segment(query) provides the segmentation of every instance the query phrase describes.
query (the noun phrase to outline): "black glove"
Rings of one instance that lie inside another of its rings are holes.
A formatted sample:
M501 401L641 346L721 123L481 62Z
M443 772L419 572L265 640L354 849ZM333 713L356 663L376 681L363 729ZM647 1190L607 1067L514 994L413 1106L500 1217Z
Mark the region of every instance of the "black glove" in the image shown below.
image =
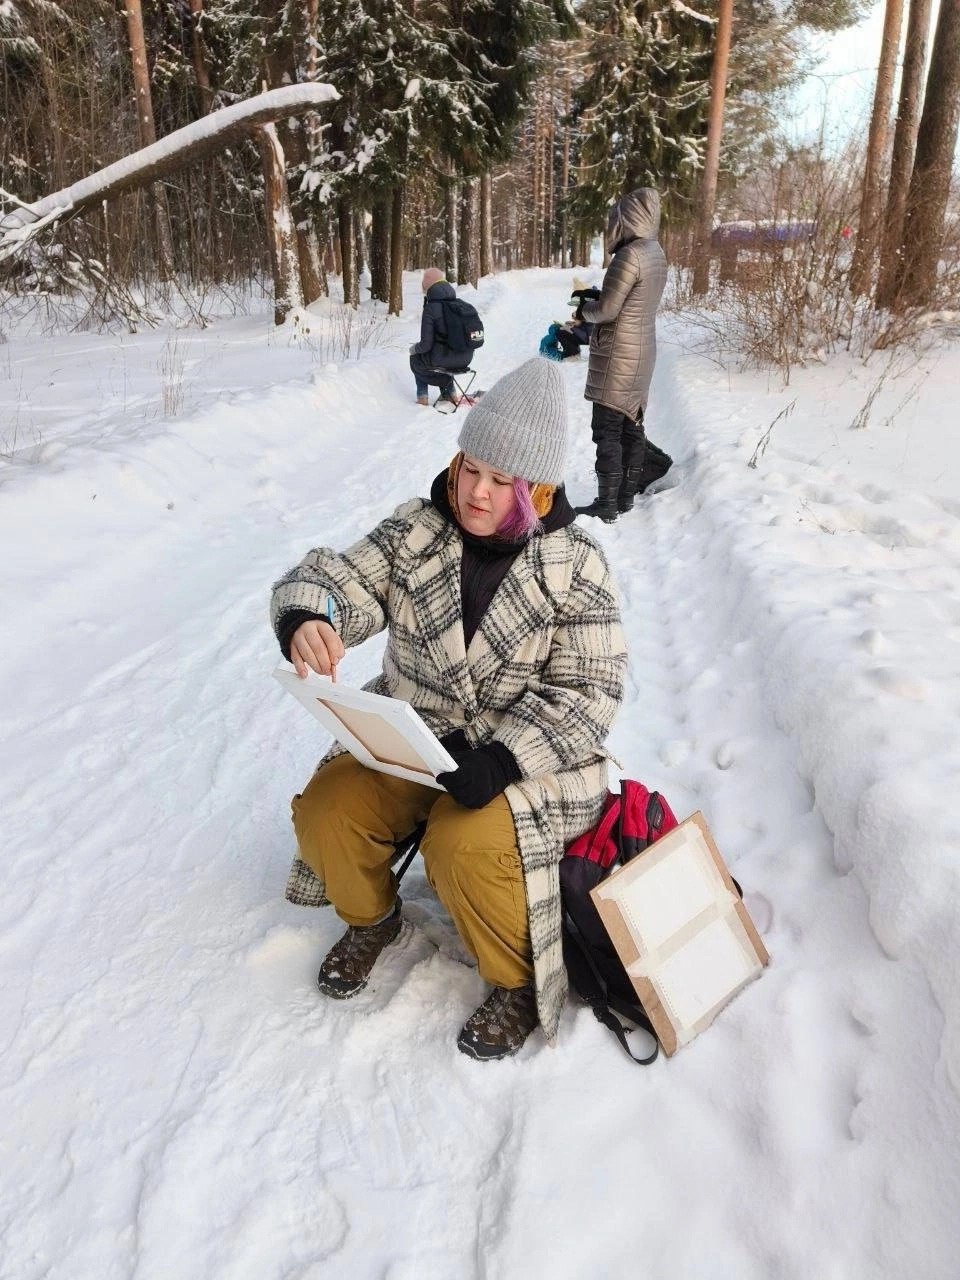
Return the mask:
M459 763L464 756L470 754L474 749L469 743L463 730L458 729L440 737L439 741L446 751Z
M579 321L583 321L582 310L584 303L588 300L596 301L600 296L600 290L595 287L591 287L582 290L574 291L571 296L570 302L571 306L576 300L576 316Z
M466 808L475 809L483 808L494 798L502 793L509 784L520 779L521 772L514 756L501 742L493 741L477 748L470 749L463 753L451 751L458 764L457 770L438 774L437 780L458 804Z

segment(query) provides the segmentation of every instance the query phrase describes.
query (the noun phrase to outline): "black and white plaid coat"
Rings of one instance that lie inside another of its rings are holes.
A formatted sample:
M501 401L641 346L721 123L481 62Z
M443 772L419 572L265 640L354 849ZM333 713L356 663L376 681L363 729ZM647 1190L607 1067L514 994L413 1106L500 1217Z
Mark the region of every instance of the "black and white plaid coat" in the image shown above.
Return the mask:
M455 528L429 503L419 498L406 503L345 552L316 548L274 586L271 614L275 628L286 610L305 610L322 615L328 594L335 599L337 628L346 648L389 628L382 673L366 688L408 701L439 735L461 728L473 746L496 738L513 752L523 776L505 792L514 819L524 872L540 1019L547 1038L554 1038L568 987L562 959L558 864L567 844L598 820L607 789L607 757L602 745L622 701L626 659L618 601L603 553L588 533L574 524L530 540L506 574L469 646L465 649L461 604L461 540ZM286 897L305 906L325 904L322 883L301 860L294 859Z

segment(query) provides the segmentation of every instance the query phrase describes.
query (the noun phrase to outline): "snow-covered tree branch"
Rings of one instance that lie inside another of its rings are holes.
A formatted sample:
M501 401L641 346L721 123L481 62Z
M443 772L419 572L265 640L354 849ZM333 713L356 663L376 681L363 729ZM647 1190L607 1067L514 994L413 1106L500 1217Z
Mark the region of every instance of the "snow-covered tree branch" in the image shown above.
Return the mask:
M330 84L298 83L269 91L214 112L186 126L59 191L26 205L13 197L13 207L0 218L0 263L14 257L45 227L74 216L89 207L128 191L149 185L186 166L192 165L218 152L254 128L335 100L340 96Z

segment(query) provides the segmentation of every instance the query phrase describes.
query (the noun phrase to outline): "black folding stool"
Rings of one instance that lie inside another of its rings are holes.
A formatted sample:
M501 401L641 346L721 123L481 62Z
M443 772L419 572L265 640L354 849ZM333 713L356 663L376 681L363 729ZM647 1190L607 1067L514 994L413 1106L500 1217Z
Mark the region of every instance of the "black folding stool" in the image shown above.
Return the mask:
M455 398L452 402L441 395L434 401L433 406L437 411L446 414L455 413L461 402L470 406L474 405L476 397L470 395L470 390L477 375L474 369L468 367L456 370L436 368L431 368L427 372L436 375L450 378L453 383Z

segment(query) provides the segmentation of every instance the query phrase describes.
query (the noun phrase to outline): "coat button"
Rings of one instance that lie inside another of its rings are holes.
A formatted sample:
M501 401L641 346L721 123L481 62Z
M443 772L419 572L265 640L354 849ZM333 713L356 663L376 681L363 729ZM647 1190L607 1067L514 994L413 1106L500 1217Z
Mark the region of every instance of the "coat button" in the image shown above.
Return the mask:
M471 710L467 710L465 714L465 718L467 723L471 723L475 718L475 713Z

